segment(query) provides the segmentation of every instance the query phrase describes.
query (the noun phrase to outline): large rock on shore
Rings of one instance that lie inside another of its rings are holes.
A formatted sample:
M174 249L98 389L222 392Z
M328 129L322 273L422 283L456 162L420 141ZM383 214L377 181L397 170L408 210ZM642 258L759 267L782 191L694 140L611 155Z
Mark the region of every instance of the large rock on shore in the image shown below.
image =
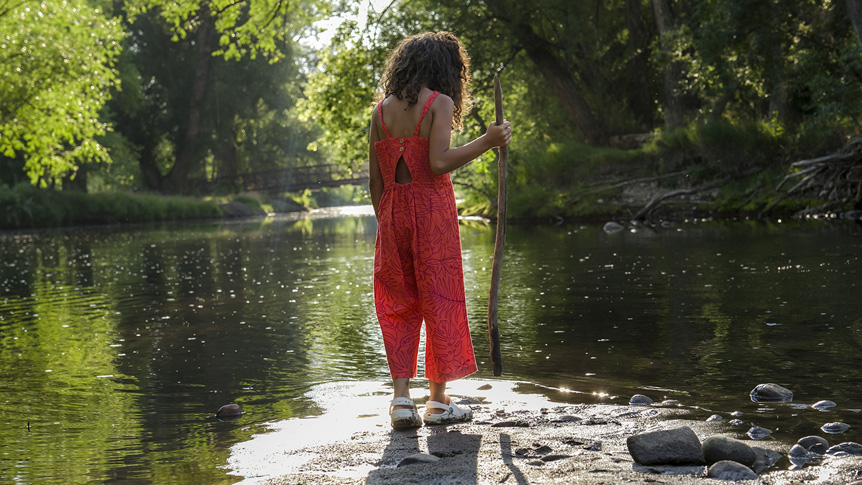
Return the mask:
M701 449L701 444L696 434L688 426L680 428L643 433L628 437L626 441L627 447L632 457L638 464L645 465L703 465L704 461Z
M713 436L706 439L702 445L702 451L704 459L708 466L721 461L731 461L739 463L749 468L753 466L757 458L755 451L748 445L740 441L724 436Z

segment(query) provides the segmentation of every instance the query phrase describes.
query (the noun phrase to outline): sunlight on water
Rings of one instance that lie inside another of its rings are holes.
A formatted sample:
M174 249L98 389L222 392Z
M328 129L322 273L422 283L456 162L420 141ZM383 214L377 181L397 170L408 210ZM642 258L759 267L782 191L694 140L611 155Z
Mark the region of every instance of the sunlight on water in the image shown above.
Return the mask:
M330 431L313 427L333 420L318 415L353 416L369 426L385 425L389 394L386 359L373 305L372 270L376 226L370 206L278 216L262 220L0 234L0 412L9 419L0 432L0 482L61 483L120 480L166 483L230 483L239 479L224 468L244 446L254 447L279 427L310 426L303 435L325 437ZM845 422L851 428L831 439L860 441L862 369L852 359L862 347L862 320L859 303L862 240L859 226L785 224L682 224L673 228L605 233L598 225L509 227L499 314L505 378L522 383L512 389L567 403L596 402L627 404L631 394L642 393L657 401L673 398L699 416L742 414L739 438L754 424L774 432L764 439L794 440L808 434L822 434L821 427L830 422ZM480 370L466 385L492 378L486 324L495 227L482 221L464 220L461 229L468 313ZM749 391L763 382L776 382L794 391L793 406L750 402ZM216 420L213 413L228 402L240 404L247 413L233 423ZM833 400L837 405L824 411L809 407L818 400ZM494 388L513 393L496 379Z

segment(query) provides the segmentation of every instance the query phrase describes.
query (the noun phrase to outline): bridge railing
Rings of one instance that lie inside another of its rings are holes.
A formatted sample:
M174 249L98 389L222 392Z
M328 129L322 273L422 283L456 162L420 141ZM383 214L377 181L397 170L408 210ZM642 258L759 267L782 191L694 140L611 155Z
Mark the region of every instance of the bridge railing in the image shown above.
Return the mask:
M287 192L325 187L334 187L342 185L353 185L364 184L368 182L368 168L366 163L358 172L347 171L343 166L332 164L321 164L323 165L300 166L238 174L231 177L217 177L211 180L199 180L193 181L194 186L203 190L211 189L223 185L227 185L246 191L273 192Z

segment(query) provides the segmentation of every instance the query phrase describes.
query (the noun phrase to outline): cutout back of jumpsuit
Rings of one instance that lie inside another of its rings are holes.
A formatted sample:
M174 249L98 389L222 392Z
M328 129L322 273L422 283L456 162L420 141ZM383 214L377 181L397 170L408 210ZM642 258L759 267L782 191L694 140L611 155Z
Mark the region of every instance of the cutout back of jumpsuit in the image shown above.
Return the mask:
M471 374L477 370L467 319L460 238L453 188L448 174L437 176L430 170L428 139L418 136L422 122L438 92L434 92L427 100L413 135L409 137L392 137L383 121L382 100L377 109L386 138L374 144L384 184L378 208L378 224L374 264L374 294L376 311L381 328L389 367L392 378L417 376L417 358L422 320L426 325L425 377L436 382L448 382ZM399 184L394 178L399 159L404 159L412 178L409 183Z

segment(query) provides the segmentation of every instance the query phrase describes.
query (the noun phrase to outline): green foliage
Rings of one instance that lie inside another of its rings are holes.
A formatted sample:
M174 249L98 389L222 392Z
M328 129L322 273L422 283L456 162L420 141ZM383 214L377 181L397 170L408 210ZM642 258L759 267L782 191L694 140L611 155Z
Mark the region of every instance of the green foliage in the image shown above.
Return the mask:
M148 194L138 195L134 194L105 192L97 194L86 194L79 192L61 192L34 187L29 184L19 184L13 187L0 185L0 213L4 214L4 218L0 220L0 228L56 227L65 225L104 224L134 222L149 222L220 217L221 212L216 203L177 197L166 197Z
M32 183L45 185L60 182L63 177L76 171L80 164L87 161L109 162L109 155L96 138L106 132L108 126L99 119L99 113L117 80L113 66L123 35L119 21L105 18L99 10L91 8L86 1L44 2L26 0L15 4L0 16L0 29L4 34L0 47L0 63L3 81L0 85L0 158L23 160L24 170Z

